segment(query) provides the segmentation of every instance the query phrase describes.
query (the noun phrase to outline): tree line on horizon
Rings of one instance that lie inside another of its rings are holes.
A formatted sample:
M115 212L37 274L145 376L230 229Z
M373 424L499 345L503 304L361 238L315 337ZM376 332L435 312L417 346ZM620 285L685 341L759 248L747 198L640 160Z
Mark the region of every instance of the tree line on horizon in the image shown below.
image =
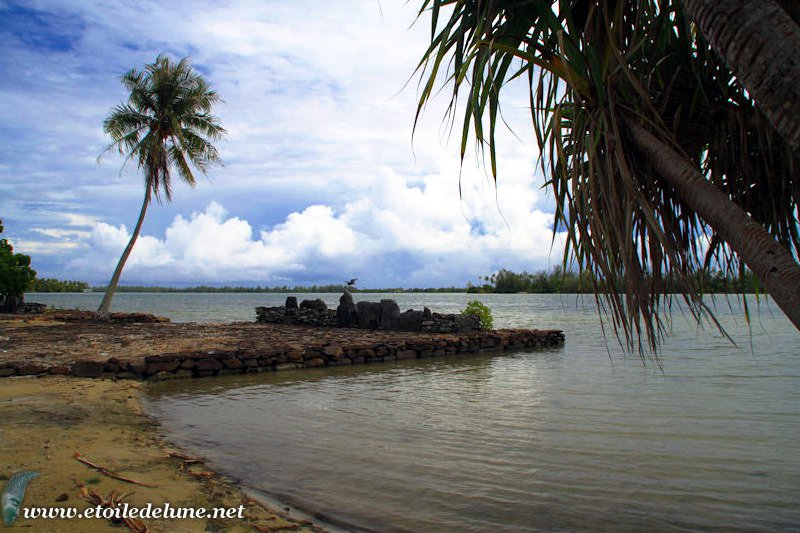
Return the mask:
M549 294L591 294L594 290L589 272L580 273L556 267L549 271L541 270L531 273L526 271L518 272L502 269L492 275L479 278L485 283L479 284L467 283L465 287L365 288L359 289L340 284L331 284L300 286L285 285L268 287L258 286L253 287L239 286L215 286L203 285L187 287L141 286L118 286L117 292L134 293L341 293L347 290L356 293L441 293L513 294L524 293ZM748 269L742 277L728 277L723 270L714 270L707 272L699 272L694 276L698 292L705 294L761 293L756 277ZM93 292L105 292L106 286L90 287L88 283L77 281L68 281L46 278L34 280L30 292L84 292L89 289ZM680 293L680 286L677 280L670 280L671 293Z
M52 278L34 278L30 287L29 292L40 292L44 293L55 292L83 292L90 288L89 284L81 281L63 280Z
M542 270L532 273L525 271L519 273L504 269L483 278L484 284L480 285L467 284L466 293L501 293L505 294L522 293L547 294L551 293L570 294L592 294L596 290L591 275L588 271L580 273L556 267L549 271ZM729 276L722 270L698 271L693 278L699 294L728 294L757 293L761 292L757 279L751 271L747 270L737 277ZM670 278L667 283L669 293L678 294L682 292L679 280ZM620 286L616 290L623 290Z

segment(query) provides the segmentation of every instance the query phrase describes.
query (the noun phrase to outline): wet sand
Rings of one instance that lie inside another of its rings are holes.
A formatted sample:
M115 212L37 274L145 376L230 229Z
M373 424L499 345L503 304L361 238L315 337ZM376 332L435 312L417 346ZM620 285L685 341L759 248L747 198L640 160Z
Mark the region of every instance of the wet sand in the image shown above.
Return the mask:
M146 385L135 381L117 381L56 376L7 378L0 382L0 485L17 471L34 470L42 475L29 483L22 507L74 507L81 510L95 506L86 501L81 492L80 484L106 498L115 490L119 493L132 493L124 499L132 507L143 507L148 503L159 506L207 508L244 506L244 519L155 519L143 520L149 532L246 531L278 532L283 531L319 532L324 530L304 520L291 518L286 512L266 508L245 495L235 482L213 473L204 463L187 461L175 455L187 457L184 452L173 447L161 437L158 424L142 412L139 399ZM37 531L63 532L126 531L126 527L114 525L103 519L25 519L21 513L13 527ZM75 459L76 453L119 476L156 487L146 487L115 479L89 467Z

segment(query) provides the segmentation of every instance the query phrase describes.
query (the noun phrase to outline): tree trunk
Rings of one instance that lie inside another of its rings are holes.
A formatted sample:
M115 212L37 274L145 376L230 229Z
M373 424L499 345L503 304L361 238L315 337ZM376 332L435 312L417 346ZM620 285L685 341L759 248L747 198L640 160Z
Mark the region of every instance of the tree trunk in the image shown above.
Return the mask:
M657 138L643 127L631 121L625 121L633 143L650 160L661 177L675 189L684 202L700 216L739 256L754 273L762 285L794 325L800 330L800 266L790 252L778 243L763 226L754 221L747 213L718 188L703 177L699 170L692 165L688 159L671 146Z
M112 299L119 281L124 266L129 256L138 237L150 202L151 192L149 184L146 188L145 195L139 217L131 238L122 255L117 265L110 281L106 289L103 299L97 312L98 318L107 319L109 315Z
M687 14L694 20L719 56L723 58L776 128L794 149L800 149L800 28L775 0L683 0Z
M0 312L7 313L16 313L21 305L24 303L24 295L16 296L9 294L4 296L0 294Z

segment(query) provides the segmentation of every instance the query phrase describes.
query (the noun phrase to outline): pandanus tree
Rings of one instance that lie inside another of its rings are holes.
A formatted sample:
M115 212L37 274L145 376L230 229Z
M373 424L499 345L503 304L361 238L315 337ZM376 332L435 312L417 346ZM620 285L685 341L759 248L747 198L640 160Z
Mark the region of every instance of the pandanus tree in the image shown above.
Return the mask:
M501 116L501 90L510 80L521 78L528 89L531 114L543 172L556 204L554 230L567 229L563 264L589 274L600 308L607 312L618 335L642 354L655 352L665 328L675 282L695 318L714 316L703 300L696 273L714 266L735 276L749 267L794 325L800 328L800 279L797 201L800 196L800 151L798 147L800 68L799 8L793 0L423 0L421 14L430 10L432 21L431 44L420 63L421 93L418 116L441 82L452 87L449 114L464 109L461 143L462 160L472 131L480 147L488 152L493 176L497 179L495 131Z
M214 143L226 133L219 120L212 112L213 107L219 100L219 96L191 66L187 57L176 62L164 55L159 55L153 63L145 65L144 70L132 69L121 77L122 83L130 93L127 103L115 106L104 122L103 129L113 140L104 152L117 151L127 161L134 160L144 177L145 193L139 216L131 237L115 269L97 313L100 318L108 316L112 300L124 266L139 235L148 207L154 197L159 203L164 199L172 201L172 176L174 172L185 182L194 187L196 181L193 169L206 173L210 165L221 161Z

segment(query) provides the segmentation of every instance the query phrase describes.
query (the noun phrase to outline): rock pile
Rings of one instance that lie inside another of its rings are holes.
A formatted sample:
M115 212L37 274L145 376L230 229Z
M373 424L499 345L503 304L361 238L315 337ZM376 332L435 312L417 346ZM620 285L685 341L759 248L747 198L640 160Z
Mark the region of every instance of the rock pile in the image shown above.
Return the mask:
M284 306L274 307L256 307L257 323L269 323L351 328L413 332L442 333L462 333L481 330L479 319L473 315L432 313L427 307L422 311L409 310L402 312L394 299L383 299L378 302L361 301L356 304L348 291L341 296L339 305L336 310L329 310L322 300L305 300L298 306L296 297L288 297Z
M24 302L17 308L16 312L26 314L42 314L47 309L47 305L39 303L31 302Z
M305 325L326 327L335 326L337 322L336 311L330 310L322 299L312 300L305 300L298 306L296 297L288 297L284 306L276 307L256 307L257 322L264 323Z

